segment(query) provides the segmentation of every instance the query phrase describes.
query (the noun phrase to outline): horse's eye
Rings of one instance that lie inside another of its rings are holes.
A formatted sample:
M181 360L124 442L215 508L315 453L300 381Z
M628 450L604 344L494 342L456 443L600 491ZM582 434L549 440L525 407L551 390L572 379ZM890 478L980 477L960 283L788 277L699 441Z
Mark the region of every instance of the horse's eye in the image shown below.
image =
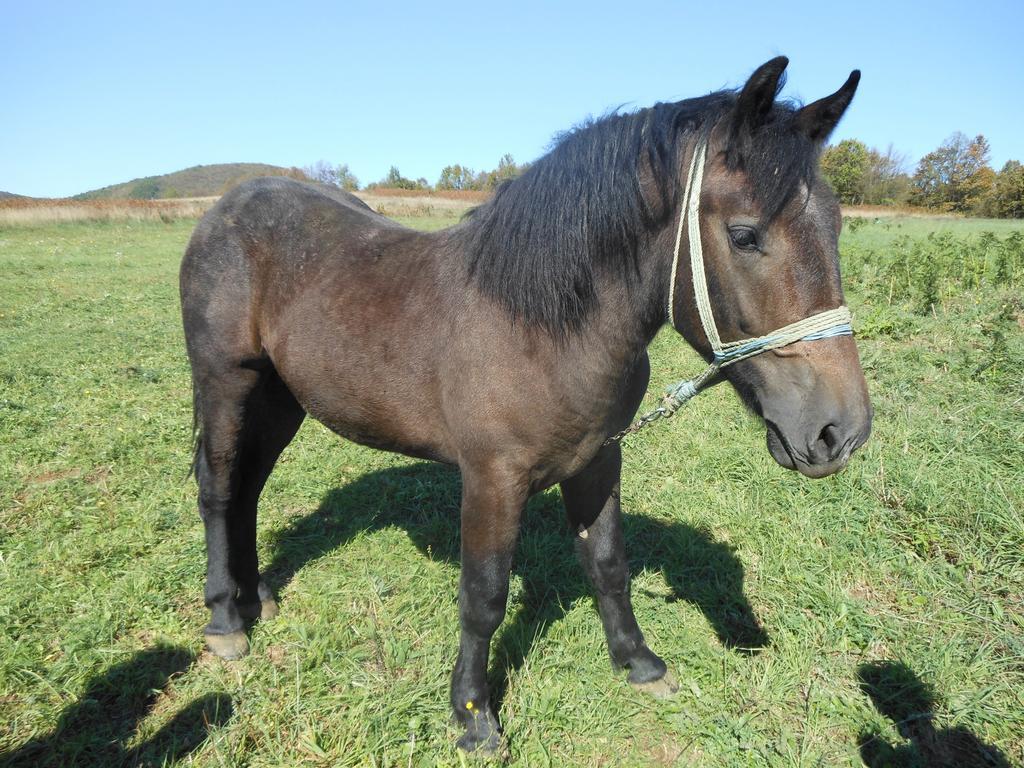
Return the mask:
M739 250L746 251L755 251L759 249L757 234L756 230L750 227L744 226L733 226L729 228L729 234L733 243Z

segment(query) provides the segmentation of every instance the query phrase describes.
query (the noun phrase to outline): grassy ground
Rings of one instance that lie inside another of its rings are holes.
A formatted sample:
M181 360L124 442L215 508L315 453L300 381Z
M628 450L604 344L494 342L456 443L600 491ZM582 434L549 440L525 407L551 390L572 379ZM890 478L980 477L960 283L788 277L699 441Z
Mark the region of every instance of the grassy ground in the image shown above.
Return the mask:
M193 221L202 215L217 201L216 197L202 198L170 199L161 200L101 199L86 200L66 199L43 200L30 198L0 199L0 230L15 227L46 227L52 224L78 222L104 222L127 223L146 221L161 221L167 223L177 219L189 219Z
M219 197L141 200L127 199L67 199L45 200L17 197L0 200L0 229L23 227L45 227L52 224L99 222L129 223L147 221L170 223L178 219L195 220L215 204ZM456 223L467 210L487 199L486 192L469 192L415 193L405 190L384 189L358 192L358 196L368 205L379 213L399 219L412 226L428 229L438 228Z
M518 765L1003 765L1024 762L1024 273L1017 224L891 219L848 226L843 242L848 291L877 414L874 438L839 476L814 483L776 467L765 450L762 430L724 387L704 395L674 420L629 439L623 493L637 613L648 638L683 683L677 698L661 703L636 694L608 666L600 625L564 529L556 490L531 503L513 582L509 618L497 637L493 667L511 763ZM282 616L253 630L253 655L228 664L201 652L203 542L188 470L190 403L176 295L176 266L193 223L160 220L18 226L0 232L0 765L458 765L447 711L447 683L455 652L458 479L450 470L346 444L308 421L267 485L261 513L260 556L280 596ZM665 333L653 344L653 391L699 364Z

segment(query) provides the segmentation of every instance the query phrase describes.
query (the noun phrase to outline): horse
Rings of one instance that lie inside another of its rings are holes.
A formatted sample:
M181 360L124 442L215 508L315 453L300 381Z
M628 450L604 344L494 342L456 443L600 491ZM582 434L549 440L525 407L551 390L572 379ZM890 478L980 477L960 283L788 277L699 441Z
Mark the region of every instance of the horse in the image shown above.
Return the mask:
M817 169L820 149L848 107L860 80L856 69L838 92L804 106L777 101L788 60L780 56L758 67L741 88L590 120L561 136L548 153L449 229L428 233L404 228L344 191L280 178L249 180L225 194L193 230L180 270L181 307L193 385L195 441L194 467L207 554L205 643L215 655L231 660L248 652L247 626L278 614L274 594L260 575L256 545L257 502L266 479L307 414L353 442L457 466L461 476L459 640L449 697L465 751L493 752L500 745L500 727L485 680L492 637L506 613L510 571L524 507L531 496L559 483L579 559L594 590L613 668L627 670L627 682L654 695L670 695L678 686L666 665L648 646L633 614L619 500L621 447L612 437L629 424L646 391L650 372L646 346L667 322L711 364L700 387L728 381L765 425L768 449L778 464L816 478L840 471L871 432L872 409L843 297L838 260L841 208ZM773 336L771 331L827 315L827 333ZM751 339L776 339L726 366L722 350Z

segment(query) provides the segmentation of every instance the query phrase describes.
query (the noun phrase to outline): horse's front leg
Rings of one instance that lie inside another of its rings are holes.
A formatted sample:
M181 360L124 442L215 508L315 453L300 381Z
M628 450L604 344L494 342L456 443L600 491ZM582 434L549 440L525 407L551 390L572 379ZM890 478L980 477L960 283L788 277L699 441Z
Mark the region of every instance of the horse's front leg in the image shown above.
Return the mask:
M629 669L628 680L634 687L657 696L666 696L675 692L678 686L662 660L648 648L636 620L631 603L628 565L622 532L619 496L621 461L621 450L618 443L604 447L584 470L561 484L564 502L575 538L578 555L594 588L612 662L616 667Z
M506 470L463 468L463 492L461 516L461 572L459 598L461 632L459 650L451 687L451 701L455 718L466 728L457 745L467 751L493 752L499 747L500 729L490 702L486 678L491 638L505 616L512 560L518 536L521 514L527 498L526 479Z

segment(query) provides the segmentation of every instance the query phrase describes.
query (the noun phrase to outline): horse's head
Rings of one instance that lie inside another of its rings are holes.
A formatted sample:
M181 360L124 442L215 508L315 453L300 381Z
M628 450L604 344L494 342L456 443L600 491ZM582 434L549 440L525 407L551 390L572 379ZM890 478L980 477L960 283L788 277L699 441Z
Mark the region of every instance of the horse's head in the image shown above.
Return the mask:
M718 335L725 342L763 336L794 322L844 305L838 259L838 240L842 218L836 198L817 172L818 151L851 101L860 76L855 71L837 93L798 109L775 101L787 60L781 56L760 67L745 85L729 112L708 132L703 182L699 197L699 224L708 294ZM842 470L854 450L864 443L871 429L872 409L853 336L839 335L817 340L795 342L740 361L722 370L749 406L766 420L768 449L779 464L814 478ZM711 345L698 314L688 257L679 258L674 301L677 324L693 346L711 358Z

